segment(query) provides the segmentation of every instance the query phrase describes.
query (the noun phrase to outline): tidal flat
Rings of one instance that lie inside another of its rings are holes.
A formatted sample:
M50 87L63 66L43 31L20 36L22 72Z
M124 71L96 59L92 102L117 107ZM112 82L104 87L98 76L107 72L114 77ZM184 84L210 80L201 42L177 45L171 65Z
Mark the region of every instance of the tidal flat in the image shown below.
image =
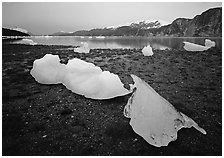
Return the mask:
M117 155L121 156L126 155L159 155L163 156L180 155L192 156L195 155L222 155L222 50L215 47L202 52L188 52L184 50L154 50L154 55L150 57L144 57L140 49L93 49L87 54L75 53L70 46L53 46L35 45L35 46L16 44L2 44L2 153L4 156L9 155L45 156L74 155ZM166 147L157 148L149 144L141 137L134 132L129 124L130 120L124 117L123 110L130 95L123 96L112 99L104 100L95 100L73 93L60 84L56 85L49 85L39 84L30 74L34 60L41 58L47 53L52 54L59 55L62 63L67 63L68 59L78 58L95 64L105 71L109 71L118 75L126 88L129 88L129 84L133 82L129 74L135 74L150 85L154 89L163 97L169 101L175 108L195 120L200 126L206 130L207 135L204 135L194 129L182 129L178 132L178 136L177 140L172 142Z

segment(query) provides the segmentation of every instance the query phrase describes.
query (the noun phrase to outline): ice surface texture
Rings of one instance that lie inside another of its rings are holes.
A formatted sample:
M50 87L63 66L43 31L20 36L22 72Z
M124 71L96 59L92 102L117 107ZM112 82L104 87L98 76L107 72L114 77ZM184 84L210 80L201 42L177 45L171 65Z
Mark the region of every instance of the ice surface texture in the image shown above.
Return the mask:
M34 77L37 82L44 84L57 84L61 83L66 86L66 88L77 94L83 95L88 98L97 99L108 99L127 94L131 92L123 87L123 84L118 76L108 71L104 71L99 67L95 66L95 65L76 58L68 61L68 64L61 64L58 55L46 54L43 58L35 60L33 64L33 68L30 73Z
M153 54L152 48L149 44L148 46L144 47L142 50L143 55L146 56L152 56Z
M166 146L168 145L168 143L177 139L177 131L183 128L189 128L193 126L195 128L204 134L206 134L206 131L198 126L193 120L182 113L177 111L169 102L162 97L151 87L145 82L136 76L135 75L131 75L134 81L134 87L136 87L135 91L129 99L127 104L124 109L124 114L127 118L131 118L130 123L133 129L136 133L144 138L148 143L157 147Z

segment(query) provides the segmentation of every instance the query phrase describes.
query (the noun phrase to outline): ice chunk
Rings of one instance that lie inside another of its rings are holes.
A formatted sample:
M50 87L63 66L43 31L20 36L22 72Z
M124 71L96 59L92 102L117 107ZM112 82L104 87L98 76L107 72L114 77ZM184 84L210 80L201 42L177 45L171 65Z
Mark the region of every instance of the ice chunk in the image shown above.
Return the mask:
M207 50L211 47L208 47L196 44L184 41L183 43L185 44L184 47L185 50L190 51L202 51Z
M152 56L153 54L153 53L152 49L150 45L147 46L142 49L142 52L145 57L146 56Z
M33 65L33 69L31 70L31 74L37 82L45 84L56 84L61 83L66 86L66 88L77 94L83 95L88 98L97 99L107 99L125 95L131 92L124 88L123 84L118 76L108 71L104 71L99 67L95 66L95 65L76 58L69 60L67 65L61 64L58 56L56 55L47 54L43 58L35 60Z
M184 41L183 43L185 44L184 47L185 50L190 51L201 51L208 50L210 48L215 46L215 42L208 39L206 39L205 42L205 46L200 45Z
M90 49L87 42L81 42L81 46L77 48L74 48L74 52L83 53L89 53Z
M177 131L183 128L189 128L193 126L198 130L204 134L206 134L205 130L199 127L193 120L182 113L177 111L169 102L162 97L151 87L145 82L136 76L134 75L130 75L133 79L135 84L134 83L135 88L133 93L124 109L124 116L131 118L130 123L134 131L145 139L148 143L157 147L166 146L168 145L168 143L177 139Z
M31 39L24 39L20 40L12 43L22 44L31 45L37 45L37 43L36 43Z
M172 49L167 46L161 44L155 43L153 43L152 46L153 49L158 50L170 50Z
M215 42L208 39L205 39L205 46L210 48L215 46Z
M105 36L96 36L97 39L105 39Z
M37 82L44 84L55 84L62 83L62 79L63 73L65 69L65 65L60 63L60 59L59 59L58 55L46 54L43 58L35 60L33 64L33 67L30 73L34 77Z

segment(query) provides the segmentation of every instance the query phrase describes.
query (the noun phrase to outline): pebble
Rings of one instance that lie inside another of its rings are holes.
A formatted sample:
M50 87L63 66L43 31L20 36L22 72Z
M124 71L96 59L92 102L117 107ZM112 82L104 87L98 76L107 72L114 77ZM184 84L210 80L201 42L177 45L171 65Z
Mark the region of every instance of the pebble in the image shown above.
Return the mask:
M136 138L132 141L136 142L138 139Z

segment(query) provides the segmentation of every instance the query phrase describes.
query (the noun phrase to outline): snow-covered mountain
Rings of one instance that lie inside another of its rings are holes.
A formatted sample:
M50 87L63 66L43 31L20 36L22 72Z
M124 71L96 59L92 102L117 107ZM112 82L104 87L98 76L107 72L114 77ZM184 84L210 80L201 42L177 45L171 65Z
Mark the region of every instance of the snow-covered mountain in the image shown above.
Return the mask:
M70 32L61 31L51 34L51 36L59 36L63 35L64 36L68 36L72 34L74 32Z
M123 24L121 24L113 26L105 27L107 28L116 29L123 26L129 26L133 28L147 29L154 28L158 28L165 25L168 25L169 23L165 21L161 20L141 20L134 22L130 22Z
M14 30L25 33L28 33L28 31L24 29L17 27L15 28L10 28L8 29Z
M208 10L204 12L200 15L196 15L193 19L179 18L175 19L173 22L169 23L165 21L161 20L141 20L136 22L132 22L124 24L112 26L101 28L97 28L89 30L84 30L76 31L72 33L66 33L60 32L60 34L54 34L52 35L65 36L160 36L183 37L204 37L208 36L213 37L222 37L222 8L220 7L218 8L213 8Z
M19 29L7 28L2 28L2 36L30 36L30 34L28 31L21 29L23 30Z

